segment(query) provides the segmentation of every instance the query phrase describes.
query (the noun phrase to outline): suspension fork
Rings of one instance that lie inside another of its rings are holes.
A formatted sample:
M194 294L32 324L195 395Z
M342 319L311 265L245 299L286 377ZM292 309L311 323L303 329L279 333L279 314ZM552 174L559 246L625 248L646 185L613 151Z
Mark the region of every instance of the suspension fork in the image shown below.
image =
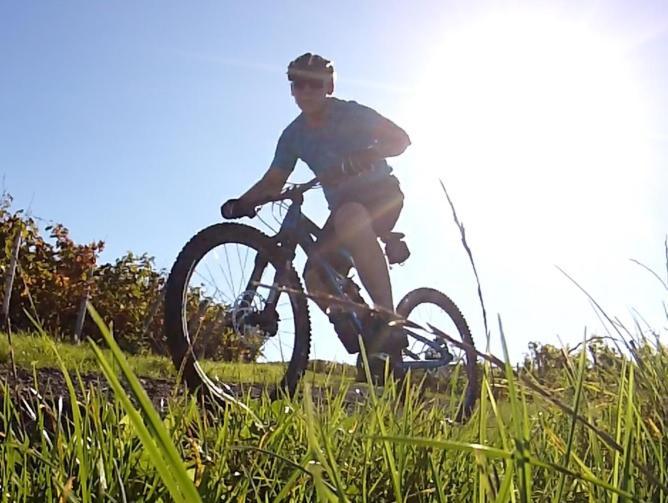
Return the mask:
M256 293L258 286L261 282L262 275L264 271L269 264L269 258L259 253L254 260L254 266L240 302L247 304L251 302ZM271 288L265 303L267 307L271 306L275 307L280 293L282 293L278 287L284 283L281 272L290 267L291 260L282 258L281 261L285 263L285 267L278 270L274 276L272 285L276 288Z
M246 322L251 325L260 326L267 336L272 336L277 334L279 318L277 310L277 303L281 292L279 287L285 284L281 272L286 268L279 268L274 276L272 285L276 288L271 288L267 297L264 301L261 311L257 312L251 309L253 314L246 318ZM269 260L265 254L258 253L254 260L254 265L245 290L237 303L243 308L238 311L243 314L244 308L251 307L253 300L257 293L258 286L261 282L263 273L266 268L269 264ZM287 262L285 266L290 266Z
M301 219L301 200L297 200L290 206L279 231L272 239L273 252L279 254L278 262L285 265L276 271L269 294L266 300L263 313L276 312L276 305L281 292L280 287L287 283L282 276L284 272L291 269L296 247L299 243L298 238L298 232ZM258 252L254 261L254 266L241 302L250 303L255 294L263 273L269 263L268 257Z
M254 260L254 266L241 299L244 304L250 304L256 293L257 287L261 279L263 273L268 264L268 259L258 252Z

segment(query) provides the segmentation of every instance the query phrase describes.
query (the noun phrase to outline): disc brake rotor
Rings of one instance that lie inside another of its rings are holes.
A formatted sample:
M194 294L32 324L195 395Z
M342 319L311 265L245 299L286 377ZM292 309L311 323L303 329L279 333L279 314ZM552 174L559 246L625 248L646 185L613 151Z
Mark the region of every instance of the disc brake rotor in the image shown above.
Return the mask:
M247 291L241 293L235 301L231 311L232 327L237 335L248 342L251 341L263 343L266 339L275 335L278 328L278 316L275 310L266 311L266 300L260 294L255 291Z

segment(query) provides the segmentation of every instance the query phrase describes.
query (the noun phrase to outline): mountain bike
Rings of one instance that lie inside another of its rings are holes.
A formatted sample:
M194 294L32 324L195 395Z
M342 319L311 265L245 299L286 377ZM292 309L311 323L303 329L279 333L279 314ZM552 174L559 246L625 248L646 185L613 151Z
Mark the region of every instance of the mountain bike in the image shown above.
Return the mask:
M318 186L318 178L306 183L291 185L278 195L264 202L278 204L284 211L278 232L271 236L252 226L238 223L216 223L198 232L182 249L171 270L165 288L165 331L173 361L189 388L215 390L229 394L232 390L215 373L211 360L229 360L238 355L247 362L264 362L282 377L268 390L272 400L284 393L292 396L308 364L311 340L311 324L306 294L294 266L298 246L310 257L322 229L301 212L305 192ZM462 382L457 417L460 421L468 417L476 401L479 385L474 343L466 320L452 300L441 292L431 288L417 288L406 294L397 305L396 312L405 323L398 323L409 337L409 343L396 366L405 371L410 369L444 373L457 372L455 381ZM341 275L327 260L321 259L320 266L335 297L343 305L363 306L372 311L361 295L361 288L347 275ZM346 313L362 338L367 337L369 328L362 310L355 308ZM346 256L346 249L338 251Z

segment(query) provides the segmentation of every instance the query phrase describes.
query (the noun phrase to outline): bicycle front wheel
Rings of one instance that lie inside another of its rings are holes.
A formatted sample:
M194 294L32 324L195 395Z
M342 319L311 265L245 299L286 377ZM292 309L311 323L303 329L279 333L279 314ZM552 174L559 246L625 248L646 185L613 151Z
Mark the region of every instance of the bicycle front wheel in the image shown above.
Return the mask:
M439 345L447 347L452 356L451 364L430 372L438 388L442 386L450 388L452 401L459 404L455 416L457 421L462 422L468 420L479 394L479 372L474 344L468 324L459 309L449 297L437 290L430 288L417 288L404 296L397 307L397 314L426 330L411 329L419 335L436 341ZM407 362L429 361L433 354L433 349L428 345L413 337L409 337L409 346L403 351L403 359ZM433 335L429 329L429 325L461 343L463 347L458 347L439 335Z
M231 223L219 223L206 228L193 237L183 248L173 266L165 286L165 331L173 361L189 388L231 392L226 383L263 384L273 400L283 392L293 394L308 362L310 343L310 323L307 303L300 280L289 261L285 260L272 239L253 227Z

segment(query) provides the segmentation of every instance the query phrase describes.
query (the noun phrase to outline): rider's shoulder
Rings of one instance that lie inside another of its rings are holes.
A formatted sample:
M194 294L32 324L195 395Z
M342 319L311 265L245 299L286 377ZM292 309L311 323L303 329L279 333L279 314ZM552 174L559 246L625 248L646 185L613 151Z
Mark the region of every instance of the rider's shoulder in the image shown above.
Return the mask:
M296 118L291 121L284 129L282 133L282 137L288 137L292 136L296 134L302 129L305 119L301 113Z
M366 105L360 103L354 100L347 100L335 98L330 98L333 100L332 104L340 113L353 115L358 116L361 114L363 116L367 115L370 112L377 113L374 109Z
M329 97L328 100L330 104L333 108L346 109L356 109L361 107L364 108L369 108L365 106L354 100L349 100L333 97Z

